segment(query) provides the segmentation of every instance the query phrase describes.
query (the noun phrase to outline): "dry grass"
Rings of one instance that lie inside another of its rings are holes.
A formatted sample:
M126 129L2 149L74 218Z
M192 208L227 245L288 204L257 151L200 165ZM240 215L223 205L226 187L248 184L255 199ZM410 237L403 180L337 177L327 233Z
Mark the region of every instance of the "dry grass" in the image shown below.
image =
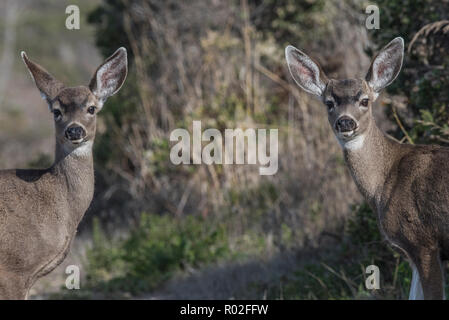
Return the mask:
M110 162L108 168L121 178L115 181L108 180L108 187L101 193L111 195L126 193L138 204L133 210L162 211L175 215L189 214L216 215L235 204L229 203L229 192L244 192L266 183L274 185L278 196L266 210L272 216L280 215L292 220L304 234L313 234L346 214L349 204L359 198L354 186L342 163L340 150L328 126L326 114L322 106L297 88L288 75L284 60L284 45L277 43L274 38L263 38L248 18L252 13L245 0L236 6L226 2L212 2L196 1L174 5L169 1L150 5L146 2L136 2L124 13L124 25L134 59L134 74L138 97L138 117L128 124L117 127L108 123L108 131L113 132L117 144L122 151L121 158ZM180 126L191 130L192 120L202 120L203 128L210 127L218 128L253 127L280 128L279 172L273 177L260 177L255 166L195 166L191 173L179 168L175 175L163 174L154 169L155 154L154 143L167 140L171 130ZM324 16L329 33L329 40L318 49L314 42L305 47L322 61L330 76L346 77L363 75L369 61L363 50L368 40L363 27L353 27L358 18L345 4L329 4ZM309 215L311 211L320 213L319 223L311 223ZM248 208L236 206L243 216ZM350 12L352 19L340 19Z
M258 12L248 2L218 1L140 1L130 2L125 0L124 31L129 42L132 65L127 83L115 103L130 104L134 111L119 125L106 112L98 134L108 133L118 156L97 167L97 191L93 205L85 220L87 227L93 215L100 216L112 238L122 229L134 225L142 211L179 217L194 214L213 219L229 218L229 228L236 240L252 231L267 238L263 252L268 258L253 257L254 261L227 263L199 272L188 278L175 278L161 294L170 297L182 297L182 293L195 291L197 297L227 298L250 282L286 273L299 265L287 251L291 248L315 248L321 245L323 231L332 231L344 221L350 211L350 205L362 200L343 162L340 148L330 129L324 107L295 86L288 74L284 59L284 48L287 43L279 43L274 35L263 37L251 17ZM171 130L181 127L191 130L192 120L202 120L203 128L279 128L279 170L275 176L259 176L258 167L249 165L176 167L170 164L167 150L159 146L167 141ZM363 77L370 61L364 52L368 39L359 14L345 2L326 2L324 10L316 18L318 31L327 36L311 41L302 35L310 31L297 29L299 43L293 43L318 59L330 77ZM36 293L60 286L65 275L61 266L36 286ZM68 261L79 263L83 260L86 243L80 240ZM225 286L229 279L235 279L238 288ZM204 281L204 287L191 285L199 280ZM205 293L214 289L213 296ZM45 282L53 284L47 288Z

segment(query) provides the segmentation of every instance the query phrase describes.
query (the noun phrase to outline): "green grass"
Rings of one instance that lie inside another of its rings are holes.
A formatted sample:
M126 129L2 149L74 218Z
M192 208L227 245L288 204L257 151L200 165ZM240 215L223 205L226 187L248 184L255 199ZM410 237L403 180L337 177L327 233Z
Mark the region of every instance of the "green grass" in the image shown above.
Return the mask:
M88 251L83 269L86 275L80 290L59 293L57 298L130 298L155 290L175 275L194 269L199 270L218 261L227 262L249 260L253 256L260 257L264 256L264 238L253 230L240 239L230 236L235 221L219 221L215 219L190 216L179 218L166 215L143 214L139 224L127 238L112 241L107 239L100 228L98 221L94 222L93 237L93 245ZM382 238L377 227L376 218L366 203L354 206L352 217L345 223L342 233L334 235L338 240L316 249L315 253L305 262L299 261L298 267L289 273L268 279L262 283L249 283L245 292L238 293L236 297L264 297L273 299L407 299L411 280L411 269L403 257L392 249ZM366 275L365 270L368 265L377 265L380 270L380 290L369 290L365 288ZM294 238L290 228L284 224L281 229L285 244L294 243Z
M143 214L139 226L126 238L113 241L107 239L99 226L98 220L94 222L93 233L93 246L88 249L83 270L87 278L83 281L82 289L75 292L64 292L63 298L85 298L94 295L109 298L120 298L132 296L153 290L176 273L191 268L197 268L204 264L212 263L223 257L232 258L228 245L226 229L221 224L215 224L200 217L191 216L180 218L150 214Z
M374 214L366 203L354 207L352 216L346 224L341 240L327 247L319 252L313 262L306 264L291 274L285 276L280 281L265 289L268 293L268 298L275 299L401 299L407 299L410 286L412 273L407 261L398 253L391 248L381 237ZM380 290L368 290L365 286L366 277L370 275L365 273L366 267L370 265L375 265L379 267L380 273Z

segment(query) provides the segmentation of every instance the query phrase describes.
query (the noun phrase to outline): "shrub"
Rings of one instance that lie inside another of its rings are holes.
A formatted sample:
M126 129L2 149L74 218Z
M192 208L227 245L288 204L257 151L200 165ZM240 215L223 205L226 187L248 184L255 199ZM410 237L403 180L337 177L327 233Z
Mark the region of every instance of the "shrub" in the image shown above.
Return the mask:
M200 217L189 216L182 218L176 218L151 214L142 214L140 223L126 239L107 240L95 219L93 231L93 246L87 250L85 265L86 275L86 283L82 289L93 292L114 296L140 293L154 289L171 277L174 273L198 267L203 264L214 262L230 254L225 227L219 224L207 223Z
M142 215L141 224L131 235L124 244L124 254L123 258L128 267L127 276L145 282L149 288L153 288L162 281L168 279L174 272L192 267L197 267L202 264L213 262L228 253L225 230L220 225L212 226L201 218L190 216L177 221L168 216Z
M397 107L400 119L414 142L434 143L449 145L449 130L447 124L449 120L449 115L447 111L449 100L446 93L449 89L449 74L448 70L449 56L448 38L444 31L447 26L447 22L438 20L447 20L448 3L435 0L408 0L404 2L382 0L376 2L381 9L380 19L381 29L372 32L372 36L376 42L383 45L395 37L400 36L405 38L406 51L403 70L396 81L388 88L388 92L407 97L405 106L392 102L390 106ZM396 127L392 133L399 139L404 139L404 132L400 127ZM393 118L393 112L389 111L391 118Z
M308 263L292 274L281 279L280 283L270 287L270 298L303 299L403 299L407 297L411 279L411 271L403 257L392 249L382 238L378 229L375 215L366 203L362 203L353 207L353 215L347 222L342 240L319 251L313 262ZM365 271L368 265L377 265L380 270L380 290L366 290L365 285L366 276Z

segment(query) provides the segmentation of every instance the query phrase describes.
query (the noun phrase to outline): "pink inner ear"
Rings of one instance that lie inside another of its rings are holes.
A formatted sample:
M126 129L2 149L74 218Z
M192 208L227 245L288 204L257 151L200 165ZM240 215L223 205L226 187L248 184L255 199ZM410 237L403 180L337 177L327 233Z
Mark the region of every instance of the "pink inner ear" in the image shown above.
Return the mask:
M114 78L114 73L109 70L108 70L102 74L100 79L102 86L102 88L107 89L109 88L106 88L110 85L111 81L114 81L113 76Z
M387 66L383 63L382 63L377 66L377 77L380 78L381 78L386 69Z
M117 58L116 60L110 61L109 64L110 64L107 68L105 72L102 73L100 80L103 87L105 88L112 84L115 80L115 73L117 70L119 66L120 62Z
M313 74L311 70L302 64L299 64L298 67L298 74L299 74L306 79L308 79L312 78Z

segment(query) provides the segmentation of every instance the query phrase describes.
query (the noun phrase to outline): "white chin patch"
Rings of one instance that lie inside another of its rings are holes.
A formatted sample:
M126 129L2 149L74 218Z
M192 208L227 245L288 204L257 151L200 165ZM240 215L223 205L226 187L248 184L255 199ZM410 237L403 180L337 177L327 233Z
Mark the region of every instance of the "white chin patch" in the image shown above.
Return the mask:
M343 132L340 134L346 138L351 137L354 133L354 131L352 130L347 132Z
M72 151L72 154L79 157L82 157L90 155L92 151L92 147L93 143L92 141L87 141L80 146L76 148Z
M342 147L345 149L352 151L358 150L362 148L364 143L365 136L364 135L360 135L350 140L344 140L340 138L338 138L339 141ZM353 133L353 131L352 131L345 134L341 134L345 137L350 137Z

